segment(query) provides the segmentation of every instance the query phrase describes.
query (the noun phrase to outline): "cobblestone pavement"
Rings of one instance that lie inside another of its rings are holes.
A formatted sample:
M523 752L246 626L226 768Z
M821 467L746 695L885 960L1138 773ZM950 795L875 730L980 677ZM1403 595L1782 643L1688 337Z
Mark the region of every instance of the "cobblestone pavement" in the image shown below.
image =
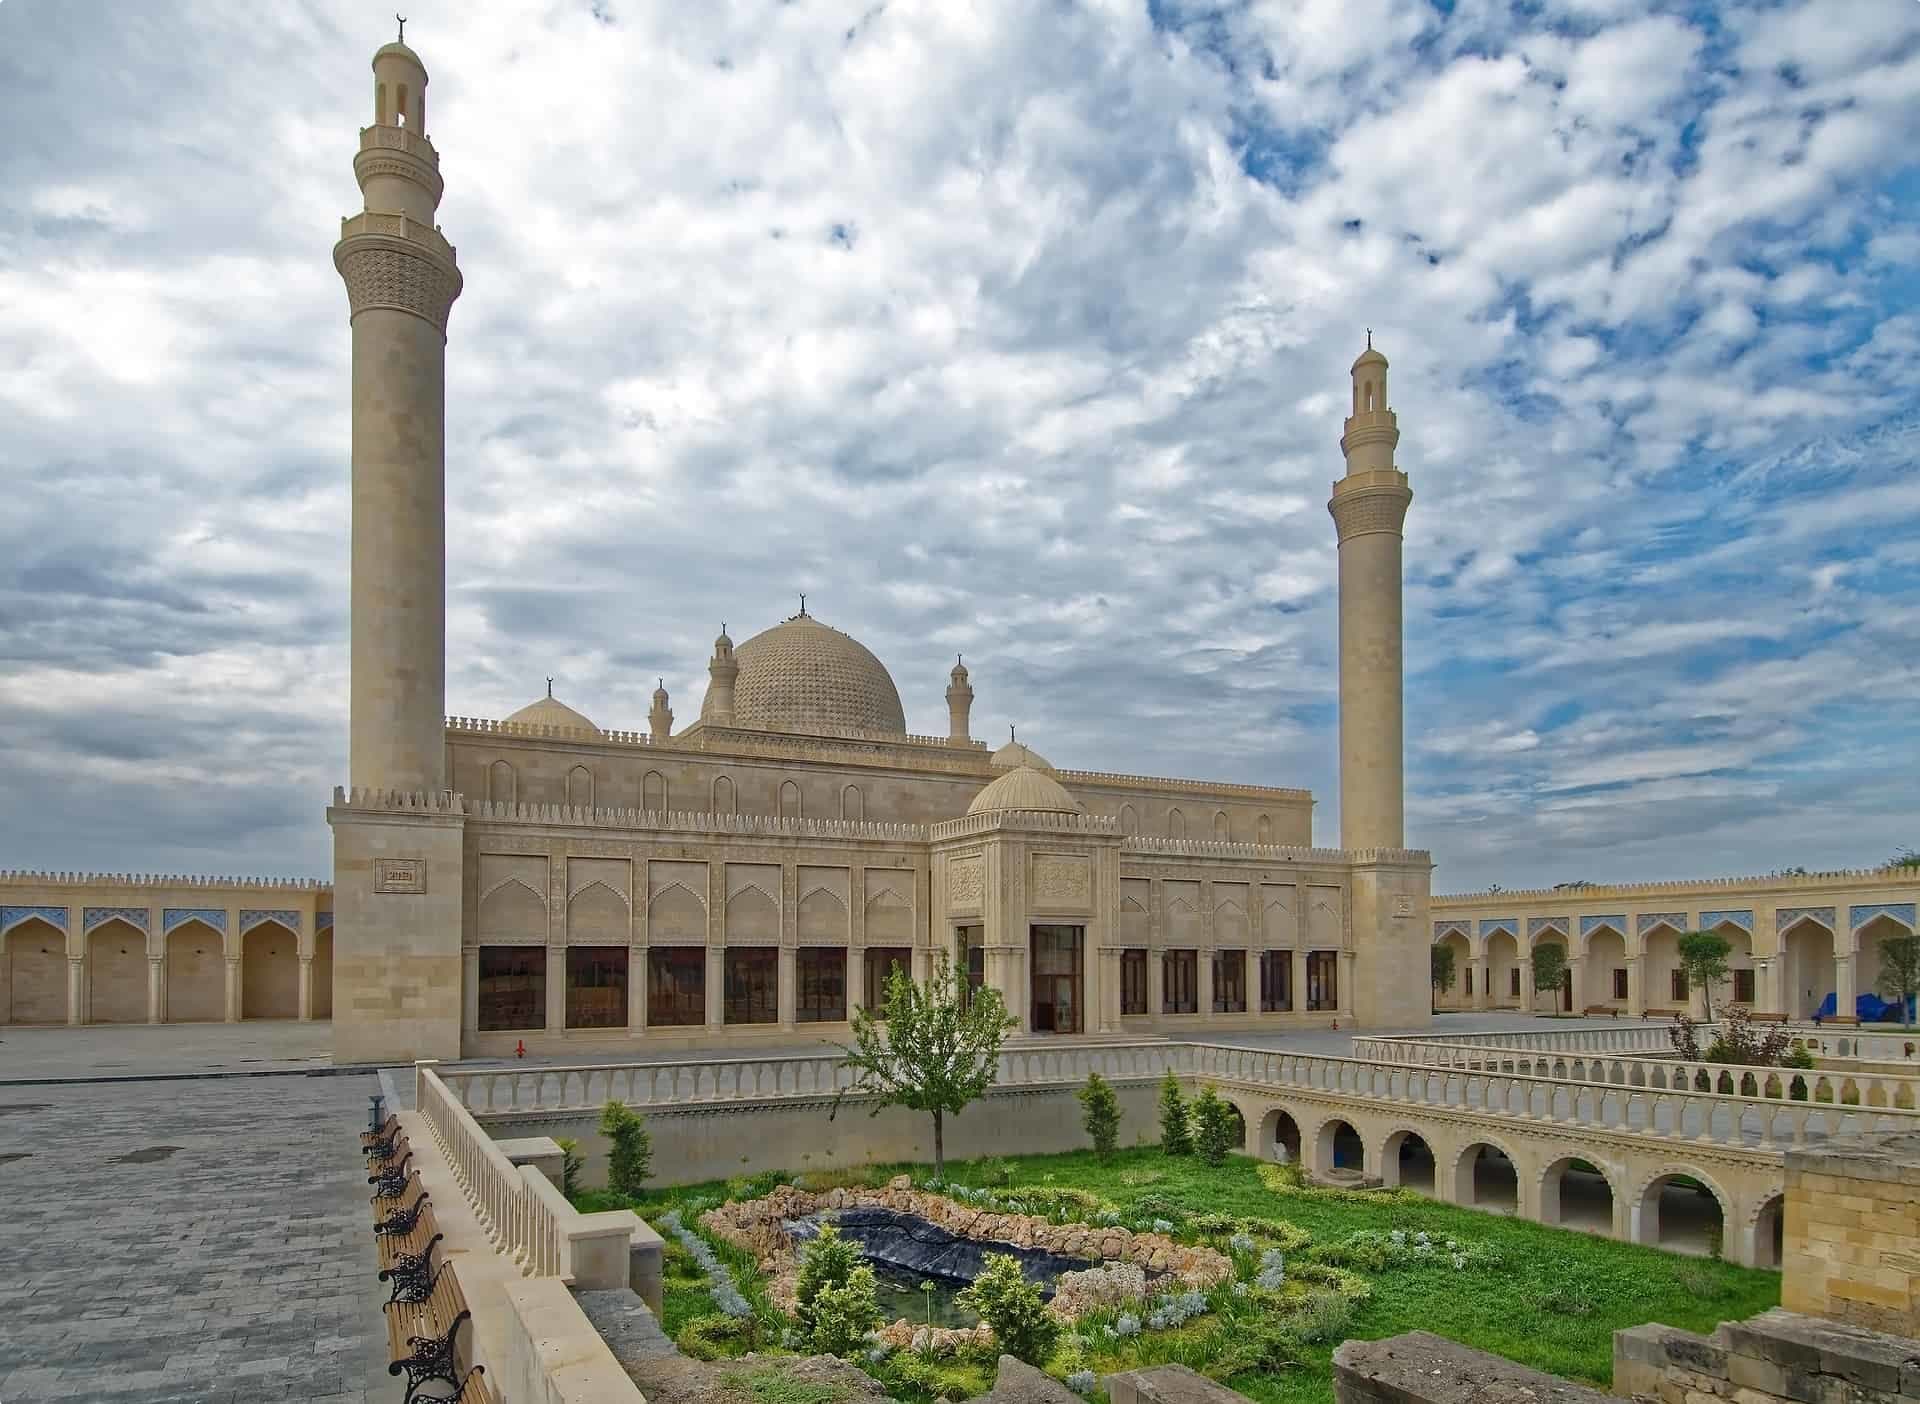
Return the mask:
M0 1402L100 1400L121 1404L220 1403L276 1398L344 1404L399 1404L400 1385L385 1375L385 1341L365 1176L357 1143L376 1078L357 1074L0 1088Z

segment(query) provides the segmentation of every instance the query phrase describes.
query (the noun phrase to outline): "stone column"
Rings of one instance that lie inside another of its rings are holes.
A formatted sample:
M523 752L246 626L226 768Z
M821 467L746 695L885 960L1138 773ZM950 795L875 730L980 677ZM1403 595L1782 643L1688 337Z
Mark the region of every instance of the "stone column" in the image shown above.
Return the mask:
M313 988L313 972L314 956L310 954L298 955L299 971L297 1017L300 1022L312 1022Z
M724 1028L724 946L709 945L707 952L706 993L706 1020L708 1032L718 1034Z
M782 1032L791 1032L796 1026L797 996L797 950L793 945L783 944L778 948L777 961L777 1014Z
M1760 1013L1779 1014L1784 1012L1779 1006L1776 976L1776 957L1757 957L1753 959L1755 977L1754 1010Z
M165 955L148 954L148 970L147 1020L148 1024L159 1024L165 1021L164 995L165 991Z
M1157 1020L1164 1012L1165 991L1164 986L1164 949L1150 947L1147 971L1148 983L1147 995L1149 1016Z
M1337 1001L1339 1016L1350 1023L1355 1020L1356 952L1348 948L1339 951Z
M1536 1012L1535 999L1537 992L1534 987L1534 967L1530 949L1519 957L1520 982L1520 995L1519 1010L1530 1013Z
M1303 930L1299 936L1291 957L1292 970L1291 977L1292 981L1293 1011L1297 1014L1307 1011L1306 936Z
M1632 1018L1645 1018L1646 1003L1643 974L1643 957L1638 954L1630 954L1624 957L1628 974L1628 1013Z
M1203 1026L1211 1022L1214 1007L1213 1002L1214 989L1212 949L1204 945L1196 954L1197 1011Z
M1855 955L1850 949L1846 955L1836 955L1834 964L1835 968L1836 1022L1857 1022Z
M228 953L225 957L225 1021L238 1022L242 1015L242 984L241 955Z
M67 1006L67 1022L71 1027L87 1023L86 994L86 970L85 955L68 954Z
M649 947L645 945L630 946L628 978L628 1031L634 1035L644 1034L648 1027L648 985Z
M563 1033L566 1026L568 970L566 944L549 944L546 952L547 972L545 987L545 1030L550 1033Z
M461 1013L461 1025L463 1032L477 1032L479 1012L479 963L480 949L476 946L462 948L460 962L462 986Z
M1582 958L1570 962L1569 966L1570 976L1572 1013L1577 1016L1583 1013L1586 1006L1585 983L1584 979L1586 960ZM1556 1009L1558 1006L1558 998L1556 993Z

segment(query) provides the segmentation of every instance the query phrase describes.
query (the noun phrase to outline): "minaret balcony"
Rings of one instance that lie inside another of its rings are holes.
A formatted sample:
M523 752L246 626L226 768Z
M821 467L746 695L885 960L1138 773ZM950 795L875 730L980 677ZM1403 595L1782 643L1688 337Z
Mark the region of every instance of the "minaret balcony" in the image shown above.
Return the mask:
M402 180L418 186L427 193L429 207L437 205L444 190L444 181L438 169L437 153L428 139L416 131L401 127L377 125L360 129L360 148L354 159L355 178L363 191L382 178ZM377 199L372 203L385 203Z
M399 239L421 246L433 255L449 264L457 263L454 246L434 226L423 223L404 214L369 211L341 219L340 242L363 236L376 236Z

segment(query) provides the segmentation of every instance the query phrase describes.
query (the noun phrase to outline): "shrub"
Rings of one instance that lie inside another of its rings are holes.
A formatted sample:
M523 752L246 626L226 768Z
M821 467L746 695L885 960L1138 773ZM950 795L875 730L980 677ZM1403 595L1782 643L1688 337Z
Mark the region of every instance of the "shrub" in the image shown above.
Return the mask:
M1193 1150L1187 1109L1177 1078L1170 1070L1163 1080L1159 1101L1162 1150L1169 1155L1187 1155Z
M866 1334L879 1324L881 1315L876 1300L876 1283L872 1270L862 1263L857 1246L842 1237L834 1226L826 1225L804 1252L796 1285L796 1321L809 1346L817 1352L848 1356L863 1346Z
M1058 1320L1047 1313L1039 1287L1026 1281L1018 1261L1007 1254L990 1255L980 1273L958 1298L992 1328L1002 1350L1029 1364L1042 1365L1054 1347L1061 1329Z
M1110 1159L1116 1147L1121 1113L1113 1088L1099 1073L1090 1073L1087 1083L1076 1094L1083 1108L1083 1124L1098 1156L1103 1162Z
M561 1177L561 1192L570 1199L579 1191L579 1175L584 1166L584 1157L580 1154L578 1141L572 1138L558 1138L556 1142L562 1152Z
M1193 1145L1200 1158L1209 1166L1221 1166L1235 1142L1235 1109L1221 1098L1210 1084L1194 1099L1191 1110Z
M609 1163L609 1187L619 1193L630 1196L639 1196L650 1171L651 1149L650 1136L644 1125L644 1117L632 1111L621 1101L609 1100L603 1108L598 1128L611 1144Z
M675 1341L685 1353L698 1359L713 1360L742 1354L759 1344L759 1326L756 1318L712 1314L696 1317L686 1322Z

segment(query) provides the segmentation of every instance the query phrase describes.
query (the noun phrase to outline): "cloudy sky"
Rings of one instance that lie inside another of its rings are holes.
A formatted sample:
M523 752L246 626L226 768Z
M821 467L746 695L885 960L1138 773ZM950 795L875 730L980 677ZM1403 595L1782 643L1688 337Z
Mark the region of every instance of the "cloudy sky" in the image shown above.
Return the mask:
M1415 497L1406 535L1408 840L1436 854L1436 889L1866 864L1920 839L1913 780L1920 729L1920 4L1907 0L1669 6L1614 0L855 0L559 0L522 4L408 0L448 190L439 214L466 276L449 343L449 711L499 717L545 686L607 726L641 728L656 675L691 721L720 621L740 640L793 612L797 593L890 664L914 731L943 732L945 669L964 651L976 686L975 735L1001 737L1009 720L1059 765L1311 786L1319 841L1337 843L1335 538L1325 510L1352 362L1370 325L1386 355ZM393 35L389 4L0 2L0 866L313 875L330 868L324 798L345 777L349 327L329 246L360 199L349 163L371 108L370 52Z

